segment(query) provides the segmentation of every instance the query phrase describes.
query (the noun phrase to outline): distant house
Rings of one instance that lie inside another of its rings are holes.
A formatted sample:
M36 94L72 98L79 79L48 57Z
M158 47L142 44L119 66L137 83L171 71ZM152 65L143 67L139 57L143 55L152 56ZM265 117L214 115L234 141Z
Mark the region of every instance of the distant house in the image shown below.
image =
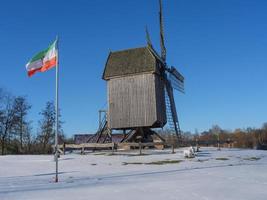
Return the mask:
M120 143L124 138L125 137L124 134L112 134L112 142L116 143Z
M74 137L74 143L77 144L87 143L89 140L91 138L95 135L93 134L75 134Z

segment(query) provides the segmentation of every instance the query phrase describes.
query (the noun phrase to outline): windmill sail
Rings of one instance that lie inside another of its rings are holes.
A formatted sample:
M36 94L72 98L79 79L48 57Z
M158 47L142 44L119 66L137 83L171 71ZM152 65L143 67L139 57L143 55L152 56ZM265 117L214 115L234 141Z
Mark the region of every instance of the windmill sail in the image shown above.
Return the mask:
M172 66L170 70L170 72L180 83L184 83L184 77L177 71L175 67Z
M166 84L166 89L170 103L171 112L172 114L173 121L175 124L178 120L178 117L177 116L175 103L173 95L173 90L172 85L171 87L169 80Z
M171 67L169 70L168 78L171 83L172 87L177 90L183 93L184 93L184 77L175 69L177 68Z
M166 49L164 39L163 19L162 8L162 0L159 0L160 8L159 16L160 24L160 39L161 53L161 57L164 62L166 62Z
M148 31L148 29L146 26L146 35L147 45L151 47L152 47L152 43L150 37L150 35Z
M181 133L178 120L174 98L173 93L173 89L176 89L182 92L184 91L184 85L183 87L184 80L183 76L173 67L169 68L167 65L166 60L166 50L164 38L163 14L162 9L163 11L162 4L162 0L159 0L160 11L159 12L160 32L160 38L161 56L161 60L163 63L164 70L165 88L166 93L165 94L165 99L167 111L166 114L168 123L172 131L174 131L177 137L179 143L181 140Z
M167 110L169 106L170 112L171 113L167 113L168 122L171 129L174 129L176 135L179 143L180 141L181 143L181 133L178 118L177 114L176 109L175 103L173 95L173 89L170 82L168 80L166 83L166 88L167 96L165 100L166 102Z

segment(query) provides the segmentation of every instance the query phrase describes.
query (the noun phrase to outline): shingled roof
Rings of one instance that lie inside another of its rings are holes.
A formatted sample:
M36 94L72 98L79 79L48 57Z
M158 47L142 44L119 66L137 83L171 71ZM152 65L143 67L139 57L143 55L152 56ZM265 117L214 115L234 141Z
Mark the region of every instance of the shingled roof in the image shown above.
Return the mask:
M113 77L117 77L138 74L148 72L154 73L158 73L159 71L158 67L159 65L157 64L159 61L156 55L152 51L149 47L143 47L139 48L127 49L126 50L111 52L110 53L108 57L102 79L107 80Z

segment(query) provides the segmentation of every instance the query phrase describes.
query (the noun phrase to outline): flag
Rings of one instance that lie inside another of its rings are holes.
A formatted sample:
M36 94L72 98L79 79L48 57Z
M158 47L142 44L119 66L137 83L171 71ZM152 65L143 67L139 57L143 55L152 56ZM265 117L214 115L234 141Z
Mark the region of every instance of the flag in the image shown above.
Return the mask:
M56 66L57 62L57 40L55 40L48 48L40 52L33 57L26 65L26 69L28 73L28 76L31 76L37 72L44 72Z

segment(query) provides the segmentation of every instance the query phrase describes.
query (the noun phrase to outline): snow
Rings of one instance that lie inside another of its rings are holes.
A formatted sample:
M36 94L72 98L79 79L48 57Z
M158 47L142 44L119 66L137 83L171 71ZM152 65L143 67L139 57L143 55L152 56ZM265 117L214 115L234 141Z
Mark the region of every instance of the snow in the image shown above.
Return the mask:
M176 149L176 154L171 154L171 150L144 150L145 155L139 156L137 151L125 152L117 152L115 156L105 152L101 152L89 153L85 155L73 154L69 154L61 156L59 163L60 170L59 183L53 183L55 164L52 155L20 155L0 156L0 200L86 200L90 199L97 200L116 200L124 199L131 200L143 199L164 200L191 200L195 199L202 200L214 199L218 200L227 199L227 200L250 199L265 200L267 195L267 151L232 149L223 149L219 151L215 148L201 148L196 157L191 159L185 159L183 155L183 149Z

